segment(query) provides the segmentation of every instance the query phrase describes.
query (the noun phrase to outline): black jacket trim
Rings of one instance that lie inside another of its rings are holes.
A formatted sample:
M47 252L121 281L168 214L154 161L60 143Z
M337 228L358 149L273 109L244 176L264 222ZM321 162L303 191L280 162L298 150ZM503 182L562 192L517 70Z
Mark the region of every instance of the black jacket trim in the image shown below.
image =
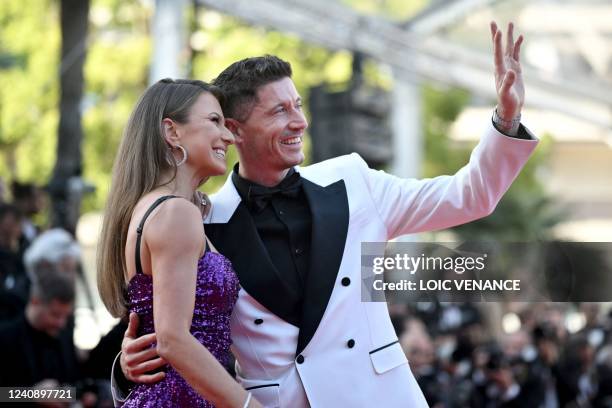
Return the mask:
M373 354L391 346L399 342L399 340L397 340L395 341L383 346L369 352L369 354Z
M281 385L277 383L273 384L267 384L255 386L245 388L245 390L252 390L262 388L277 386L278 387Z
M340 267L347 237L349 221L349 209L347 192L344 180L340 180L325 187L320 186L303 178L303 188L311 209L312 221L311 254L310 271L305 285L304 298L296 354L300 354L306 347L314 335L324 314L331 296Z
M275 267L256 229L255 224L245 204L241 202L227 224L209 224L205 225L206 234L220 253L230 259L239 279L240 284L252 297L277 316L296 327L300 325L293 316L299 316L298 312L291 310L291 305L298 304L295 300L299 295L288 285L284 282L280 273Z

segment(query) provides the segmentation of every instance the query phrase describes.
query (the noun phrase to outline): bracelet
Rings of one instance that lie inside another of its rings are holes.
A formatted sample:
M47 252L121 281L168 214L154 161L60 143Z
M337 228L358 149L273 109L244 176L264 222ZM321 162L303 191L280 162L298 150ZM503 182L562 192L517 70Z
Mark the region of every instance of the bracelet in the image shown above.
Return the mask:
M251 392L248 392L246 399L244 403L243 408L248 408L248 406L252 397L252 396Z
M506 120L500 117L497 111L497 106L494 111L492 120L494 124L501 128L505 130L512 131L517 131L520 124L521 114L517 115L516 117L511 120Z

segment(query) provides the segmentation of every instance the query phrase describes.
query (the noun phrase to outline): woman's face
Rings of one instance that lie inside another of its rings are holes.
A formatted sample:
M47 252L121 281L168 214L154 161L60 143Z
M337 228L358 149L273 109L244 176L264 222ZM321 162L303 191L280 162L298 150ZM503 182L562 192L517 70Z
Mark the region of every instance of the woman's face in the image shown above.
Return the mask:
M195 168L198 173L204 178L225 173L227 164L225 159L228 146L234 142L233 135L225 128L225 120L219 102L212 94L205 92L199 96L197 100L191 108L187 123L181 124L176 124L176 131L180 138L180 144L188 151L188 159L186 164Z

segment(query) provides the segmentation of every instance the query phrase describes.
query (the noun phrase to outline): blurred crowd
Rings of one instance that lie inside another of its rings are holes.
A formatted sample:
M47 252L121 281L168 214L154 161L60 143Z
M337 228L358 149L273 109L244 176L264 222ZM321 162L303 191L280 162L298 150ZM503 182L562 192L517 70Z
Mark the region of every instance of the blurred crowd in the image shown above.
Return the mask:
M612 407L612 314L605 304L538 303L534 304L466 303L419 302L390 304L390 310L399 340L430 406L435 407L543 407ZM85 352L76 348L73 341L75 324L74 309L77 282L84 280L79 245L71 234L58 228L43 231L33 222L44 209L46 200L44 190L32 184L13 183L10 187L11 201L4 199L4 189L0 185L0 357L4 367L0 371L0 386L56 387L60 385L76 386L79 406L88 407L112 406L109 383L112 362L120 347L125 325L120 323L107 334L93 350ZM571 333L568 329L568 317L571 313L584 319ZM502 317L514 315L512 327L503 327Z
M411 367L431 407L539 407L547 408L564 407L612 407L612 314L605 310L604 304L592 303L575 304L565 303L520 303L512 304L490 303L421 303L410 305L391 305L394 324L401 344L410 362ZM582 318L572 334L568 329L568 318L572 315ZM501 317L509 315L514 318L509 322Z
M86 352L75 347L74 341L75 319L74 312L77 282L86 285L81 262L81 250L74 237L63 229L55 228L44 231L36 225L35 220L46 208L46 195L43 189L33 184L14 183L10 187L10 202L5 196L9 191L2 186L0 190L0 360L2 364L0 371L0 386L18 386L41 388L56 388L60 386L76 386L78 405L86 407L98 407L113 406L108 381L113 359L119 350L124 329L120 323L93 350ZM68 406L61 403L48 403L44 406Z

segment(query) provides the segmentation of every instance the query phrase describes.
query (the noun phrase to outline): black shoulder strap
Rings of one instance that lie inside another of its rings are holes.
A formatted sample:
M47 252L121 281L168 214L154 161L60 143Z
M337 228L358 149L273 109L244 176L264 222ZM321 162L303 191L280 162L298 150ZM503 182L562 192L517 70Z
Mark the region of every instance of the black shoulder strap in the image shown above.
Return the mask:
M207 236L205 236L205 243L204 254L205 254L210 251L210 249L209 240Z
M137 229L137 239L135 251L136 274L142 274L142 271L140 255L140 247L142 235L143 227L146 220L153 210L157 207L163 202L177 196L171 195L167 195L159 198L151 205L144 215Z

